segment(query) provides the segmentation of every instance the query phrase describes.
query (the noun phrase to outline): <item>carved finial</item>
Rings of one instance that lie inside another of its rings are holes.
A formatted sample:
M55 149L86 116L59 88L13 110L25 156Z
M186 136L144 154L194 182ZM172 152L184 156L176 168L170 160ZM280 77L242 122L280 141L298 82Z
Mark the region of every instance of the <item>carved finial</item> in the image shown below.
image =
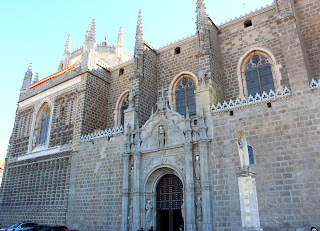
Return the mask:
M35 83L39 81L39 73L36 73L32 83Z
M116 51L118 62L119 63L121 63L123 60L122 56L123 50L123 31L121 26L118 34L118 39L117 44Z
M206 15L206 10L205 1L203 0L197 0L196 6L197 20L196 24L197 26L197 30L200 31L201 29L205 29L209 25L208 18L207 13Z
M136 34L135 51L139 50L143 50L143 29L142 16L142 12L143 11L139 10L138 20L137 23Z
M21 91L28 89L28 88L32 81L32 63L31 61L25 74L25 75L21 89Z
M161 90L157 91L160 93L161 93L161 97L160 100L163 101L165 100L165 91L169 90L163 86L162 86Z
M71 51L71 36L69 33L68 38L66 42L65 49L64 53L70 53Z
M123 30L121 25L118 35L117 46L119 46L123 47Z
M88 38L89 42L90 41L96 42L96 19L94 18L93 17L92 22Z
M85 43L84 42L84 47L88 49L95 49L96 45L96 22L95 18L93 18L92 23L93 24L89 24L87 29Z

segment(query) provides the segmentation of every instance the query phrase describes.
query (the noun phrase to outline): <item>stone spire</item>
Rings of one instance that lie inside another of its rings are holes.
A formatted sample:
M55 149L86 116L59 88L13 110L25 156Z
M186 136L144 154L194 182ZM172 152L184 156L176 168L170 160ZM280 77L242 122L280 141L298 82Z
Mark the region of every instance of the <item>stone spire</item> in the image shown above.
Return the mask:
M206 12L206 8L204 0L197 0L196 6L197 20L196 24L197 26L197 31L200 32L204 29L207 29L209 24L208 19L207 13Z
M142 16L142 12L143 11L139 10L138 20L137 23L136 34L135 51L135 55L140 49L140 51L143 50L143 29Z
M91 24L89 24L86 35L86 41L87 49L91 49L95 50L96 46L96 21L94 17Z
M122 62L123 44L123 30L121 26L118 34L118 39L117 44L116 51L118 62L118 63Z
M117 46L117 47L120 46L118 47L123 47L123 30L121 25L118 35Z
M64 53L67 54L65 53L70 53L71 51L71 36L70 33L66 42L65 49Z
M63 64L62 62L63 66L62 69L63 69L69 66L69 64L71 53L71 36L70 33L66 42L64 53Z
M24 80L20 91L24 91L27 90L31 83L32 79L32 61L29 65L29 66L25 74Z
M36 73L34 78L33 79L32 84L38 82L39 80L39 73Z

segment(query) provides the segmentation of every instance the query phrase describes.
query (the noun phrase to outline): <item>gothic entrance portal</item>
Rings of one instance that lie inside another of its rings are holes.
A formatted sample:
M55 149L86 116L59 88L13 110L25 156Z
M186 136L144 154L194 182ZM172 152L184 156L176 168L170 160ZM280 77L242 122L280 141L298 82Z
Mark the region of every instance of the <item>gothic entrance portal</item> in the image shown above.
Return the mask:
M184 222L182 216L181 208L183 201L183 185L180 179L176 176L172 174L166 174L159 182L157 188L157 231L178 231L181 225L183 228Z

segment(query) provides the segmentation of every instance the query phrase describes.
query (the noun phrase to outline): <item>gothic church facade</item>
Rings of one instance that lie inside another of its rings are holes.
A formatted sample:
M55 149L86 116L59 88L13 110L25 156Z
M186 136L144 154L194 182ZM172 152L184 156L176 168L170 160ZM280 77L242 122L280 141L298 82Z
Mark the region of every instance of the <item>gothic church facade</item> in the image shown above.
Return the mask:
M148 230L152 226L158 231L183 229L188 231L213 230L229 231L248 230L309 230L311 226L320 226L320 109L320 53L320 3L316 0L277 0L271 5L218 26L207 15L204 0L196 0L196 34L157 49L144 42L141 11L138 18L134 56L123 49L123 32L120 28L117 46L96 42L95 20L89 25L83 46L71 53L71 36L67 41L63 58L58 72L42 80L33 76L31 64L26 72L20 94L14 127L8 150L0 196L0 223L9 225L22 220L30 220L45 224L59 224L83 231L93 230L128 231Z

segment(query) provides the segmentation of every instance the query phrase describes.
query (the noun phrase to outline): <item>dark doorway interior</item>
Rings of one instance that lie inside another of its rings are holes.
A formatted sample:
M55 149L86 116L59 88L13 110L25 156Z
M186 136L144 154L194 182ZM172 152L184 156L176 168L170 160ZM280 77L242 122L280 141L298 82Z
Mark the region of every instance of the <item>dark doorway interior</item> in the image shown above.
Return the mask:
M183 186L181 181L176 175L168 174L163 177L159 182L157 189L157 231L179 231L179 227L185 225L182 217L181 209L183 198Z

